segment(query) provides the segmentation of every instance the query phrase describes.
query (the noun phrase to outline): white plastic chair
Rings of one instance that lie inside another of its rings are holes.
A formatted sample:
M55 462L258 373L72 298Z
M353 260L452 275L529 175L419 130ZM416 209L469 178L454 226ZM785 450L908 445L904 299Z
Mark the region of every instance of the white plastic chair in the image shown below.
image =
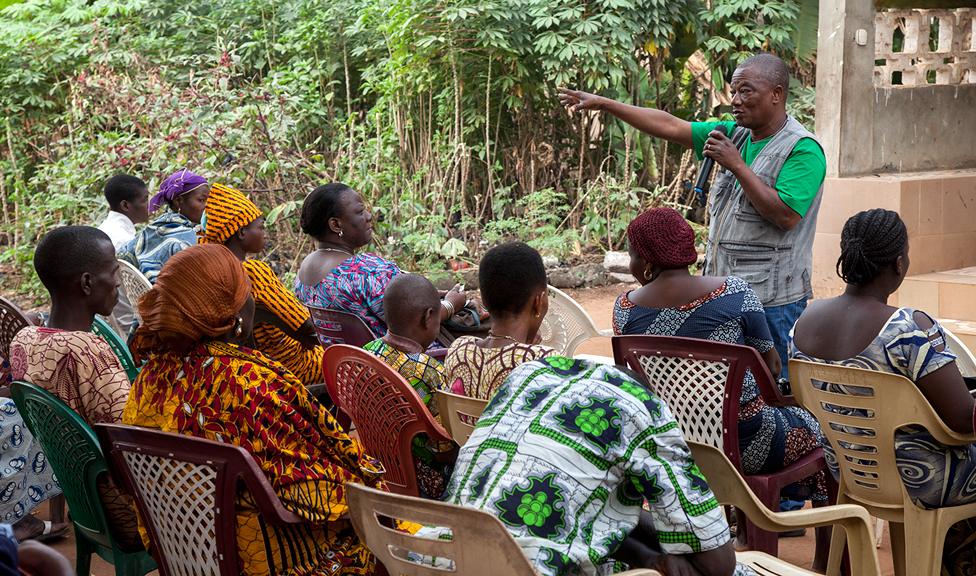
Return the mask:
M580 344L592 338L613 336L612 330L599 330L590 316L581 306L567 294L553 286L549 286L549 310L540 328L541 343L554 349L561 355L571 357Z
M120 266L119 275L122 290L128 300L132 305L134 315L141 323L141 317L138 311L138 302L143 295L152 289L152 285L146 277L135 267L125 260L119 259L118 261Z

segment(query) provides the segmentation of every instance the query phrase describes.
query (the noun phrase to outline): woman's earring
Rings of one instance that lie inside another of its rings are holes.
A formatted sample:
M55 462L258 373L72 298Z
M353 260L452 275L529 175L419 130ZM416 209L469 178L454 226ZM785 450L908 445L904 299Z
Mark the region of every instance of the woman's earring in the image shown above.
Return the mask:
M340 238L343 237L343 232L341 228L338 232L338 235Z
M236 321L235 336L236 337L240 337L242 333L243 329L243 319L239 316Z

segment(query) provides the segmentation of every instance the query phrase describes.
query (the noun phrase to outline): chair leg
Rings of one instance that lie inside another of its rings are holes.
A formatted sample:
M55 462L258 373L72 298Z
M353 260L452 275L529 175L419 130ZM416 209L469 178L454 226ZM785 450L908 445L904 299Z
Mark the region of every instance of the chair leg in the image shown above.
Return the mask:
M829 576L840 576L847 536L846 530L841 525L834 525L832 530L826 574Z
M891 542L891 548L894 572L895 576L906 576L906 558L905 535L905 523L889 522L889 534Z
M79 576L86 576L90 575L91 563L91 556L93 552L93 547L76 529L75 533L76 543L76 571Z
M60 523L65 522L66 514L66 501L64 495L62 494L48 500L50 518L53 523Z
M883 538L884 520L880 518L876 518L875 527L875 544L876 548L880 548L883 542Z
M750 549L769 554L773 556L778 556L778 533L762 530L750 521L747 521L747 544ZM769 486L764 484L750 483L750 486L760 501L770 510L778 513L780 497L779 490L771 490Z
M941 569L941 563L944 546L944 534L940 534L939 525L940 514L938 510L921 510L906 505L904 529L906 541L913 544L905 548L905 566L907 574L923 576L939 576Z

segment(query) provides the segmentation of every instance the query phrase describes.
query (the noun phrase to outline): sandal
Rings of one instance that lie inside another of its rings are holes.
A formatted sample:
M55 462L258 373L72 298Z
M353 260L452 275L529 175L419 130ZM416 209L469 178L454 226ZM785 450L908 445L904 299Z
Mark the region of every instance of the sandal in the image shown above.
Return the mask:
M60 523L56 524L46 520L43 523L44 527L41 534L33 538L35 540L42 543L63 538L67 536L70 529L70 525L66 523Z

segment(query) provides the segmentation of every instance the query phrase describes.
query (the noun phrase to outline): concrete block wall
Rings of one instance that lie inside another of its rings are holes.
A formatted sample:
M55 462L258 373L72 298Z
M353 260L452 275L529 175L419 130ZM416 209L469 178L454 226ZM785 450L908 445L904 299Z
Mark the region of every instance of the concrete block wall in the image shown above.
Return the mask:
M840 235L844 224L849 217L860 211L873 208L884 208L897 211L905 222L909 235L910 276L976 266L976 170L965 170L841 178L826 178L814 245L814 265L813 286L816 299L840 294L844 286L836 274L836 264L840 251Z

